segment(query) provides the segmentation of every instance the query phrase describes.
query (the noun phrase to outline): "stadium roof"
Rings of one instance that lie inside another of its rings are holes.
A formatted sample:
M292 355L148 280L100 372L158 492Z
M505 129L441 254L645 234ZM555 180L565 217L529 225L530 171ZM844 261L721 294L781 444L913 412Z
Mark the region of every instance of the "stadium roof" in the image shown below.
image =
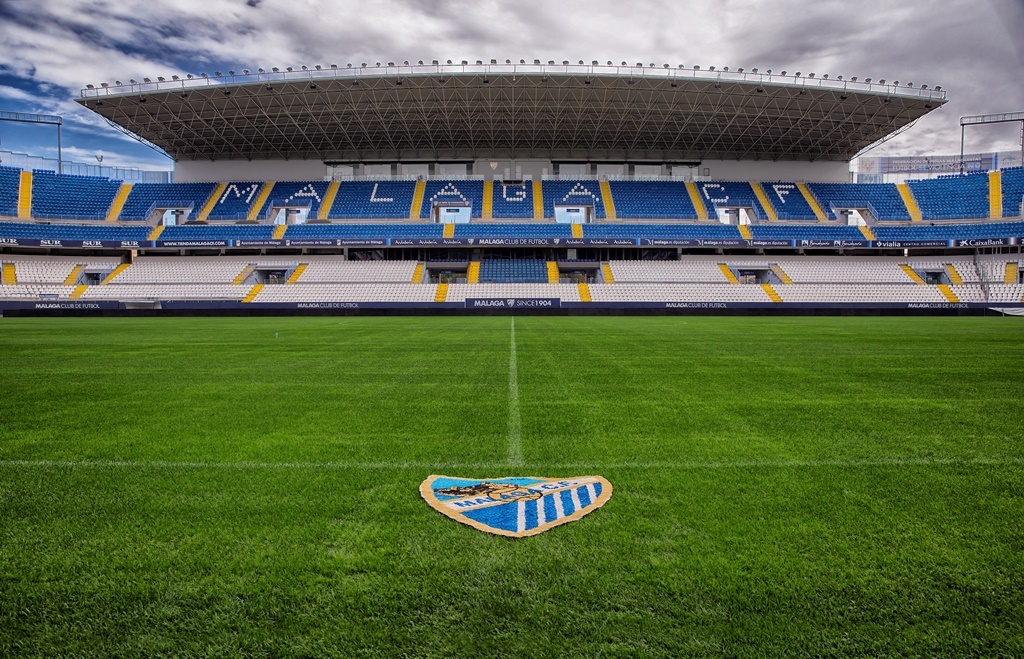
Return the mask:
M884 83L766 72L590 65L492 64L386 66L346 68L333 67L207 76L86 87L77 101L124 130L158 146L177 160L280 159L316 159L328 161L434 161L510 158L528 159L690 162L704 160L850 160L855 154L946 102L945 91Z

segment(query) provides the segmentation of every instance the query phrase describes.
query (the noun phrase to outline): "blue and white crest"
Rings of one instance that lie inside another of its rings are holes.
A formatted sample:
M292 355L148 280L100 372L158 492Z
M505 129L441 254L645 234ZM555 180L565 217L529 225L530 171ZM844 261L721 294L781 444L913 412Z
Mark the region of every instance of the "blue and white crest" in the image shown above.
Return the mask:
M559 479L528 477L509 477L490 479L470 479L431 475L420 486L421 495L428 504L446 516L485 532L510 537L524 537L536 535L556 526L577 520L604 505L611 497L613 486L601 476L587 476Z

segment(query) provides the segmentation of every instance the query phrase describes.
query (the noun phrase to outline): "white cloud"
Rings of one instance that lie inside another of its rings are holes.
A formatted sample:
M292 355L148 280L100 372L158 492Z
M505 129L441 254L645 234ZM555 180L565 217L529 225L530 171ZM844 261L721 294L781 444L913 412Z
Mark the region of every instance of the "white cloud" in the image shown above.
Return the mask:
M951 103L921 120L913 130L887 143L877 151L920 150L943 153L959 147L959 115L1020 109L1024 104L1024 86L1013 84L1024 61L1015 41L1024 30L1024 11L1016 0L946 0L862 1L828 0L729 0L718 3L635 1L625 4L603 0L522 0L516 4L498 1L402 0L356 3L321 0L263 0L255 8L239 0L4 0L0 13L0 68L50 88L61 88L69 101L84 84L230 69L430 59L556 59L698 64L867 76L942 85L949 92ZM993 132L980 139L977 148L1013 147L1006 133ZM75 107L69 122L117 135Z

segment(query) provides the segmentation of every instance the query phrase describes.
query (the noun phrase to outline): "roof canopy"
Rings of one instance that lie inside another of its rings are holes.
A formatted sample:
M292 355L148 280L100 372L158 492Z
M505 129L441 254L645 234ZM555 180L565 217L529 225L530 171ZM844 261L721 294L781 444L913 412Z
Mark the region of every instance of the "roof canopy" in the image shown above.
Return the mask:
M438 65L275 72L138 83L84 89L78 101L127 131L161 147L175 159L316 159L330 161L449 161L504 158L566 160L691 162L705 160L849 160L859 151L947 102L943 91L884 84L765 74L628 67L570 66L450 66Z

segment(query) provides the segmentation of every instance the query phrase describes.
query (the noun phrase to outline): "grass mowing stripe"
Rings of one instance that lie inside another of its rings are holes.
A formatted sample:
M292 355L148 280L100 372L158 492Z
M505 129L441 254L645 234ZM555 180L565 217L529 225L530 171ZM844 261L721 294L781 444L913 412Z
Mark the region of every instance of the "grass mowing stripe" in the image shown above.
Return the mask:
M576 462L570 463L520 463L516 466L543 469L672 469L803 468L828 467L848 468L865 467L940 466L1001 466L1024 465L1024 458L937 458L932 457L850 460L821 460L706 462L623 462L601 463ZM48 460L0 460L0 467L69 468L132 468L273 470L278 469L353 469L357 470L424 469L450 468L455 469L499 469L509 465L502 462L456 463L446 462L289 462L277 463L255 462L202 462L90 460L76 461Z
M517 467L523 465L521 426L521 422L518 380L515 329L515 318L512 316L510 328L509 386L509 412L508 435L508 461L510 466Z

